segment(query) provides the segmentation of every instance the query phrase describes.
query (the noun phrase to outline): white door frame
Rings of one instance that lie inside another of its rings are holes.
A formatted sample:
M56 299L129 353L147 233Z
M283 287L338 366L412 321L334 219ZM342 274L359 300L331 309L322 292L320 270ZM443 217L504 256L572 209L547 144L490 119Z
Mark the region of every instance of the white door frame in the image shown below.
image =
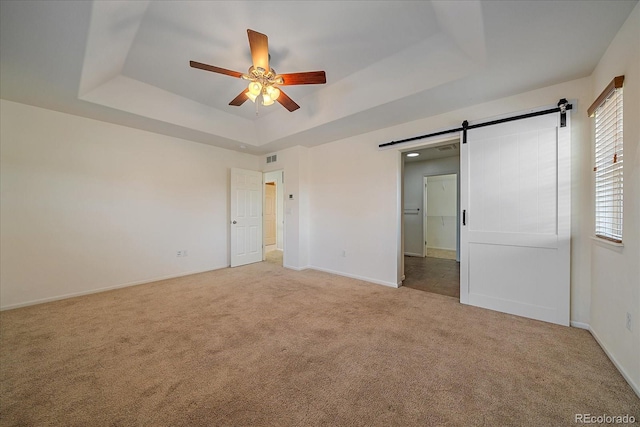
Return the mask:
M278 231L277 227L280 215L278 215L277 203L278 201L277 195L281 190L277 181L269 180L268 181L265 176L263 187L264 187L263 200L263 245L265 249L265 258L266 256L266 246L277 245L277 241ZM273 236L275 242L271 244L267 244L268 228L271 222L274 226L274 231L277 236ZM267 208L273 208L273 212L270 214L271 220L267 222ZM270 204L268 201L268 193L271 190L275 190L273 193L273 197Z
M427 247L428 237L427 228L428 196L428 175L424 175L423 178L423 222L422 220L423 226L423 237L422 254L423 258L427 256Z
M281 173L281 182L277 183L277 189L276 198L278 199L278 192L280 192L280 197L276 202L276 209L277 213L276 216L277 226L279 225L278 222L280 222L282 226L282 237L283 265L285 265L286 250L285 246L286 238L286 223L285 225L286 217L285 212L286 196L285 198L286 190L284 180L284 168L271 171L263 172L263 185L267 182L274 182L271 180L267 180L267 174L274 173ZM282 203L282 211L281 215L278 214L278 202ZM266 252L263 244L263 260L266 260ZM279 239L278 231L276 229L276 247ZM263 191L263 211L266 203L264 193Z
M399 176L398 183L398 196L397 200L398 218L398 238L397 242L398 246L397 265L398 265L397 274L398 285L400 287L405 278L404 254L405 236L404 203L404 182L405 174L404 167L405 163L403 157L405 153L434 146L443 145L448 142L450 143L454 140L458 139L457 144L461 143L459 135L456 131L451 133L436 137L428 138L418 143L414 144L403 145L401 148L397 148L397 156ZM443 174L458 174L456 170L449 172L443 172ZM423 244L425 253L426 255L426 246ZM456 235L460 235L459 230Z

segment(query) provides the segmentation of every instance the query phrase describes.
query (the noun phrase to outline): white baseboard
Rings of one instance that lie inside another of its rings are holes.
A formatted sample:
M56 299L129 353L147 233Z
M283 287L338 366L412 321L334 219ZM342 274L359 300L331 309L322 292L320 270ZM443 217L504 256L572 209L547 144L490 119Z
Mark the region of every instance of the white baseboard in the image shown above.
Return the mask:
M640 398L640 386L634 382L630 375L626 371L622 366L612 354L606 347L595 331L589 327L589 331L596 341L600 346L608 357L624 378L631 387L638 397Z
M310 268L309 266L301 267L296 267L288 265L284 265L283 263L283 267L289 269L297 271L303 271Z
M362 276L356 275L340 272L333 270L309 265L304 267L298 267L283 265L283 267L297 271L312 270L320 271L340 276L351 278L368 282L375 284L382 285L394 288L398 288L402 285L390 282L386 282Z
M590 325L582 322L572 321L570 321L570 326L573 327L581 329L590 330Z
M368 282L375 284L386 286L394 288L398 288L399 287L397 283L381 281L379 280L357 275L350 274L327 269L314 266L310 266L307 268L314 270L320 271L345 277L351 278Z
M424 255L416 253L406 252L404 252L405 257L406 256L419 257L424 257Z
M222 266L193 271L172 275L165 276L122 284L94 289L85 291L77 292L55 296L18 303L0 307L0 311L9 310L29 306L55 301L81 296L93 294L108 291L127 287L140 285L154 282L164 280L196 274L220 269L229 267L226 265Z
M456 248L447 248L437 247L427 246L427 249L443 250L450 251L456 251Z
M624 378L631 387L638 397L640 397L640 386L634 382L630 375L626 371L622 366L612 354L606 347L603 342L598 336L596 332L591 328L589 324L575 321L570 322L571 327L573 327L588 330L595 340L605 353L607 356Z

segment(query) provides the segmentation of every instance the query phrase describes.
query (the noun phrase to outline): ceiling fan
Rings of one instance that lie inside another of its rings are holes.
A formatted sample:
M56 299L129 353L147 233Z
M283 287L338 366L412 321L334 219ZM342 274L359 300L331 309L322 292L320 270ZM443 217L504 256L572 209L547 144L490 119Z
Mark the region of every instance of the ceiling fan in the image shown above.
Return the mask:
M278 74L269 65L268 38L264 34L248 29L247 31L253 64L246 74L190 60L191 67L244 79L249 81L248 88L244 90L228 104L234 106L240 106L248 99L260 105L270 106L276 101L282 105L291 112L301 108L278 87L288 85L321 84L326 83L325 71L316 71L285 74Z

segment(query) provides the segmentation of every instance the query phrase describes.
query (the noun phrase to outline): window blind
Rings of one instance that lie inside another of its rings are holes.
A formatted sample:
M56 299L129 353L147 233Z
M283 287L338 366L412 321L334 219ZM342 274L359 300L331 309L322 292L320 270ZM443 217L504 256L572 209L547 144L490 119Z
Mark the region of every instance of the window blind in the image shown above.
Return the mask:
M623 87L614 87L612 91L604 97L604 101L595 108L595 208L595 236L622 244L623 221Z

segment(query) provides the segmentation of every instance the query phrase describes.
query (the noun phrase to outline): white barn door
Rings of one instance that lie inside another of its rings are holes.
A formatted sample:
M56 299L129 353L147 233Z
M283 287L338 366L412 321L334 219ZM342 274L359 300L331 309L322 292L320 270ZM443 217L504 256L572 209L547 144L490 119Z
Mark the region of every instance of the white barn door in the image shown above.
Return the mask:
M570 318L570 118L568 113L566 127L560 127L560 114L548 114L542 116L468 130L466 144L461 144L461 260L461 303L568 326Z
M262 261L263 257L262 243L263 235L262 200L263 178L262 172L231 168L231 175L230 191L231 197L230 203L231 211L231 267L243 265Z

